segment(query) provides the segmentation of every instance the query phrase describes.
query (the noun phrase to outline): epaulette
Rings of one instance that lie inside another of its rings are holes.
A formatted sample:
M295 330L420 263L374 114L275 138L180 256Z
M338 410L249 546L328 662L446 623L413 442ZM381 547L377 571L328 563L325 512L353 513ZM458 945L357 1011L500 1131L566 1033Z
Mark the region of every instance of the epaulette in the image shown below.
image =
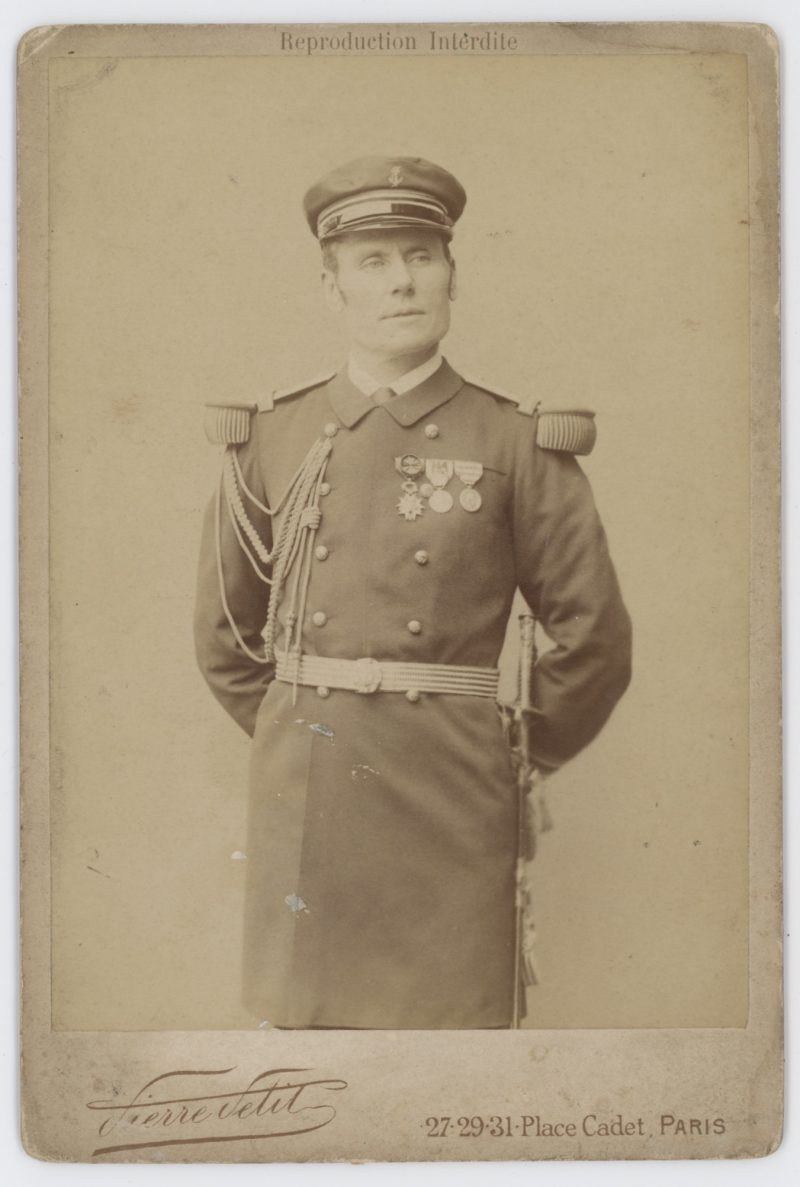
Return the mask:
M319 376L301 385L275 391L264 397L257 403L215 402L206 404L205 430L208 440L213 444L236 445L243 444L249 440L252 414L258 412L272 412L276 401L311 390L330 380L337 373L333 371Z
M257 405L250 403L207 403L204 426L208 440L213 444L236 445L242 444L249 440L252 414L256 411Z
M283 389L274 391L259 400L257 407L259 413L273 411L276 402L291 396L299 395L323 384L332 379L336 372L332 371L318 376L298 386L296 385Z
M580 409L570 409L554 410L539 408L536 429L536 443L542 448L585 456L591 452L596 441L597 433L594 412Z
M465 377L465 382L491 394L512 402L520 414L536 417L536 443L541 448L586 456L593 450L597 435L593 411L581 409L544 409L534 395L517 396L479 381Z

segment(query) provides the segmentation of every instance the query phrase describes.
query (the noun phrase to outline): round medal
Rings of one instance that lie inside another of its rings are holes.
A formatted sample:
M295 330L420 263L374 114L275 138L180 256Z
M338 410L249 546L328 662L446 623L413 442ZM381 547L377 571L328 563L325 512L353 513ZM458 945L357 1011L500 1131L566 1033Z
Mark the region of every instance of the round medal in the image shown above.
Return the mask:
M424 462L418 456L411 454L403 455L399 460L398 467L403 474L409 477L414 477L420 474L424 467Z
M430 507L434 512L444 513L450 510L453 505L453 498L451 494L443 489L436 489L430 497L429 502Z
M419 488L420 493L424 498L429 498L435 489L432 484L428 483L423 483Z
M482 498L478 491L471 487L467 487L460 492L459 501L463 509L469 512L475 512L479 510L482 505Z

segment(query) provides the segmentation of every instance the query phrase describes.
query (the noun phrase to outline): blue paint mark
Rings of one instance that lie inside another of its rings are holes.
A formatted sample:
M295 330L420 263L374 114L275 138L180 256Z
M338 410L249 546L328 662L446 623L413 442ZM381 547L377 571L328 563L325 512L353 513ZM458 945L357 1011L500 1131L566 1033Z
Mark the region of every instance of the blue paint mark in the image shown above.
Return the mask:
M332 739L335 735L335 731L328 726L320 723L312 723L308 726L312 731Z

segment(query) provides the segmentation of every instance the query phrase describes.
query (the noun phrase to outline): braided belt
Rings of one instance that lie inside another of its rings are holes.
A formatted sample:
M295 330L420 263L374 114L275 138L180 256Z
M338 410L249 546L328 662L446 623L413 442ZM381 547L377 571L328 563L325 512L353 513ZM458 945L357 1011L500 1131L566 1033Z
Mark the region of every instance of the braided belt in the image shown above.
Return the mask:
M407 663L363 658L352 660L304 655L288 655L280 651L276 658L276 677L283 682L316 687L324 695L329 689L339 689L368 694L376 692L403 692L412 697L422 693L455 694L497 698L499 669L422 663Z

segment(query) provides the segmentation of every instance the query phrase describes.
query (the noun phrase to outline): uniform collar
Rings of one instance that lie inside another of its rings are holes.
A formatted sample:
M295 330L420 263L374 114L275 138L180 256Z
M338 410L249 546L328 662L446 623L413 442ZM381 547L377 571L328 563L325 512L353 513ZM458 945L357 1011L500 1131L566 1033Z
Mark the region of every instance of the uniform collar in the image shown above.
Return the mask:
M380 407L390 414L397 423L404 426L411 425L452 398L463 385L463 380L444 359L433 374L409 391L395 396ZM328 394L332 408L344 426L351 428L368 413L377 410L379 406L354 385L345 369L334 377L328 386Z
M442 355L438 350L433 356L388 384L383 384L373 378L370 374L351 359L348 364L347 371L349 377L356 387L369 397L373 397L376 391L385 386L391 387L397 395L404 394L423 382L436 372L442 363Z

